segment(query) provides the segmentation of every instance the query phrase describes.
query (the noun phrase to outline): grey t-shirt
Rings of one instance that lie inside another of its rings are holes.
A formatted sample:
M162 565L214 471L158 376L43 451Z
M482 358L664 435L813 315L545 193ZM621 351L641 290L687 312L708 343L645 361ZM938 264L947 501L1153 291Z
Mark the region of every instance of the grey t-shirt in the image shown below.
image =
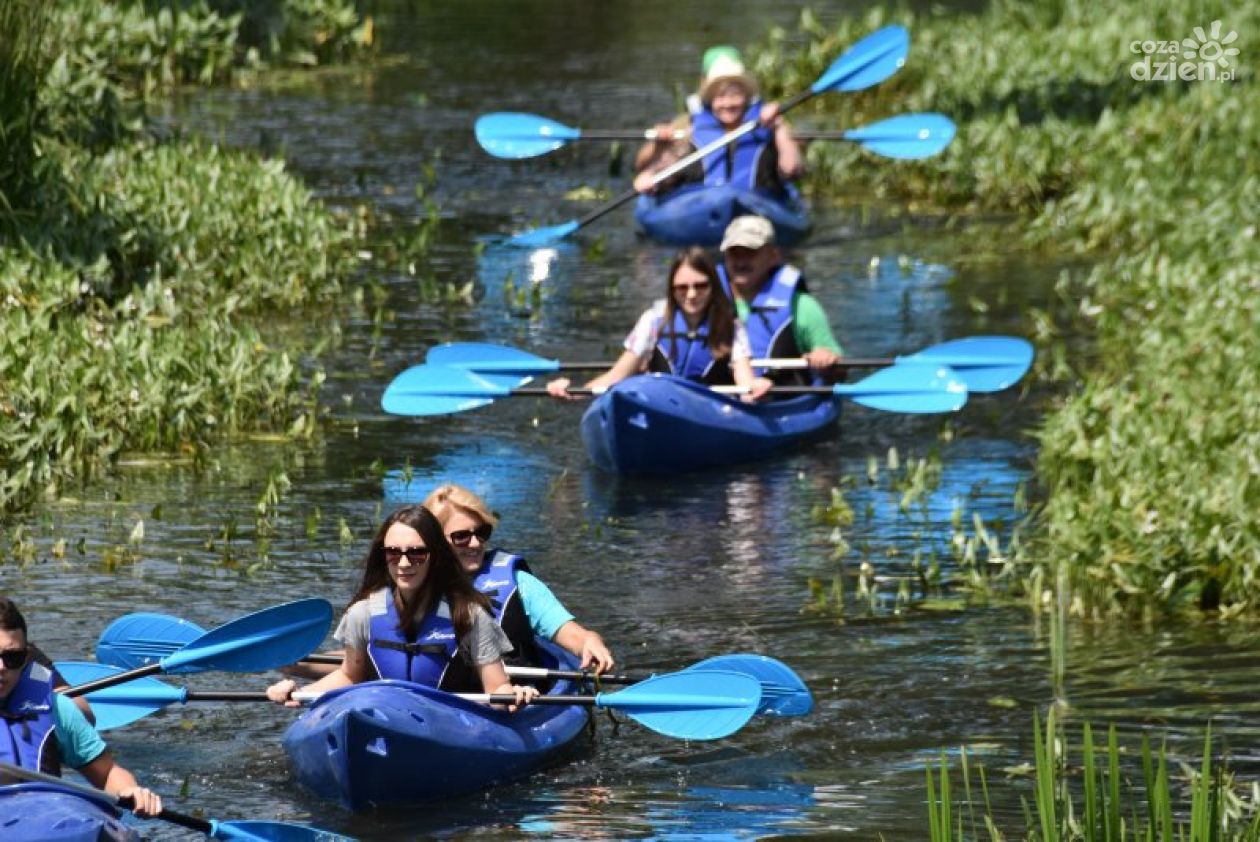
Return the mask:
M501 659L513 649L508 637L483 608L475 607L473 614L474 621L471 631L459 643L459 652L470 665L481 666ZM343 616L334 634L334 639L349 648L366 651L371 637L371 617L386 614L391 593L390 589L380 589L367 598L354 603ZM443 599L438 606L439 616L450 617L450 606Z

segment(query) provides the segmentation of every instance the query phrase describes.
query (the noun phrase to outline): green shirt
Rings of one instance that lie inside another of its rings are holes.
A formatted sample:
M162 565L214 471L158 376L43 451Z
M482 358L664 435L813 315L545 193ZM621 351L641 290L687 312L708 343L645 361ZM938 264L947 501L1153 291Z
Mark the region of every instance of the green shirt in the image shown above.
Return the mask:
M794 295L792 303L792 322L793 336L802 356L815 348L827 348L839 355L843 355L843 349L833 335L827 315L815 297L808 293L799 292ZM751 312L748 302L737 298L735 303L738 317L746 323Z

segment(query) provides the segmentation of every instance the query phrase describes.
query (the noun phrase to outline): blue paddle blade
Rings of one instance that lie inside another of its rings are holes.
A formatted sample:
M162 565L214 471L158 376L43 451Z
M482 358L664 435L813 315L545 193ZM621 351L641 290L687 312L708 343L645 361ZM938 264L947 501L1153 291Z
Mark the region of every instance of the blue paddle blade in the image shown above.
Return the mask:
M847 140L858 142L869 150L886 157L908 160L925 158L938 154L952 141L956 132L955 124L944 115L928 113L902 115L860 128L845 131L844 135Z
M513 236L507 240L507 244L512 246L533 247L547 245L557 240L564 239L580 228L578 221L572 220L563 224L538 228Z
M966 404L968 394L966 385L949 367L931 364L905 363L884 369L854 384L839 384L833 387L833 393L867 407L894 412L920 414L956 411Z
M831 90L846 91L850 92L865 89L885 80L903 66L909 47L909 33L903 26L893 25L881 29L857 42L830 66L814 83L809 90L816 94Z
M581 137L581 131L533 114L513 112L500 112L481 116L475 122L475 135L479 143L486 152L497 157L507 159L521 159L539 156L555 150Z
M693 672L685 671L650 678L617 692L597 694L595 704L600 707L617 709L652 730L680 739L707 740L725 737L742 728L756 712L760 703L761 689L757 680L741 673L716 671Z
M354 838L308 826L290 823L269 821L243 821L221 822L212 820L209 836L215 839L237 842L343 842L354 842Z
M382 398L382 408L392 414L416 416L443 415L482 407L491 404L494 399L507 396L523 378L517 377L503 378L485 377L464 368L426 364L408 368L389 384Z
M95 726L98 732L126 726L173 703L184 703L187 691L166 684L153 677L144 677L124 684L92 692L85 697L91 705L96 721ZM55 667L72 687L123 673L124 669L104 664L88 662L56 662Z
M551 360L511 347L489 343L467 342L442 344L431 348L425 358L426 364L458 367L475 371L483 377L488 373L496 373L520 375L534 375L560 371L560 363L556 360Z
M801 716L809 714L813 707L813 698L808 688L793 670L781 661L757 654L730 654L710 658L689 667L687 671L727 671L741 673L757 680L761 690L761 700L756 714L779 716Z
M981 336L949 341L914 354L898 358L897 363L921 363L945 365L953 369L966 384L969 391L983 393L1000 391L1019 381L1030 368L1034 355L1033 346L1026 340L1017 337Z
M331 605L325 600L316 598L301 600L269 608L246 616L214 629L159 662L164 672L197 672L209 670L221 670L237 672L257 672L288 665L300 660L317 648L327 635L333 614Z
M96 659L103 664L130 669L141 667L161 660L204 634L205 630L190 622L170 615L140 612L122 616L111 623L102 633L96 644ZM72 684L85 683L72 680Z

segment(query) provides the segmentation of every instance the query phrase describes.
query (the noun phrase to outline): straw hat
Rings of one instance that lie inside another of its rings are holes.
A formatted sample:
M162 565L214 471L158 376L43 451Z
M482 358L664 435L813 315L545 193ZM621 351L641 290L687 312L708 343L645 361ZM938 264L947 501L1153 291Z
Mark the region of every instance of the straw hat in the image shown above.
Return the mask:
M747 72L739 52L735 47L726 45L709 48L705 53L702 60L702 79L699 92L702 102L710 102L720 86L728 82L735 82L742 87L750 99L756 98L758 91L757 83Z

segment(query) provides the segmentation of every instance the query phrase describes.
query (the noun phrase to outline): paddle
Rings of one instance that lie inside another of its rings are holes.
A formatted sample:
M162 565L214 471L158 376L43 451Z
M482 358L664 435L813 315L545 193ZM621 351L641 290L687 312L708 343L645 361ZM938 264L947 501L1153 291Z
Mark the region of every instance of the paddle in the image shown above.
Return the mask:
M856 43L825 70L808 89L783 102L778 110L782 114L819 94L829 91L858 91L877 84L890 76L904 64L909 45L908 31L903 27L895 25L879 30ZM566 237L609 213L637 196L638 190L631 189L577 219L558 225L534 229L511 238L508 243L524 246L538 246ZM756 129L758 121L750 120L734 130L714 140L657 173L651 179L650 186L655 187L708 155Z
M729 735L744 725L761 708L762 686L758 679L742 672L707 667L701 670L672 673L646 678L621 691L591 695L553 695L537 697L531 704L556 705L588 705L619 710L647 727L665 735L686 739L714 739ZM96 715L98 731L128 725L172 704L194 701L269 701L265 693L224 691L193 692L147 677L123 687L107 687L87 696ZM125 672L107 665L82 662L64 662L56 665L68 681L93 680ZM456 694L461 698L482 703L513 704L516 698L509 694ZM300 701L312 701L300 691L293 696Z
M238 672L256 672L290 664L309 654L325 639L332 617L332 606L323 599L306 599L269 608L243 617L201 635L170 654L146 665L64 690L65 695L77 696L161 672L197 672L211 670Z
M902 363L926 362L950 367L966 385L969 392L985 393L999 391L1015 383L1026 373L1032 362L1033 348L1026 340L1014 337L986 336L951 340L909 355L892 358L842 358L836 365L852 368L886 367ZM490 375L509 375L530 376L567 370L602 370L611 367L611 362L564 362L544 358L511 347L486 343L449 343L432 347L424 359L427 364L452 366L468 369L483 377ZM753 367L783 369L808 368L804 359L753 359Z
M585 130L569 127L544 117L521 112L499 112L480 116L475 125L475 137L486 152L501 159L520 159L541 156L576 140L656 140L655 129L642 132ZM859 128L842 131L820 132L799 131L793 133L798 140L834 140L854 142L876 154L899 159L922 159L938 154L952 141L957 129L951 119L936 113L900 115ZM687 133L675 132L674 139L684 139Z
M244 821L226 822L204 819L163 808L156 818L202 833L214 839L250 842L272 840L276 842L300 842L307 839L313 842L335 842L352 838L309 826L291 823L270 821ZM73 782L51 775L0 761L0 773L18 779L48 784L60 789L79 793L94 801L113 804L128 810L133 806L130 797L113 799L107 794L90 786ZM68 839L71 828L62 828Z
M97 641L96 655L100 664L74 662L58 665L67 681L73 684L91 681L103 676L102 665L132 669L167 655L204 633L194 624L174 616L149 613L137 613L120 617L108 626ZM808 689L794 671L784 663L762 655L737 653L712 658L686 668L685 672L717 669L746 674L759 681L763 698L756 713L763 715L794 716L807 714L812 708L812 698ZM585 680L611 684L630 684L646 679L649 675L606 674L597 677L591 672L507 666L509 676L558 680ZM145 678L133 685L138 699L140 692L171 695L171 702L204 701L239 701L243 693L210 694L176 689L148 689L155 685L168 687L155 679ZM94 696L92 702L98 718L128 716L134 709L133 699L115 697L129 710L125 713L103 712ZM302 660L310 663L341 664L340 655L312 654ZM144 712L132 718L102 727L118 727L148 714Z
M771 392L780 395L828 395L847 398L861 405L886 411L918 414L955 411L967 402L967 386L948 367L929 364L906 363L889 367L856 383L830 386L775 386ZM498 398L520 396L545 396L549 393L542 387L513 387L505 383L492 381L466 369L448 366L420 365L405 370L390 383L382 397L382 409L393 414L415 416L443 415L479 408L491 404ZM598 395L607 390L569 389L571 395ZM720 386L712 388L716 393L737 394L740 387Z

